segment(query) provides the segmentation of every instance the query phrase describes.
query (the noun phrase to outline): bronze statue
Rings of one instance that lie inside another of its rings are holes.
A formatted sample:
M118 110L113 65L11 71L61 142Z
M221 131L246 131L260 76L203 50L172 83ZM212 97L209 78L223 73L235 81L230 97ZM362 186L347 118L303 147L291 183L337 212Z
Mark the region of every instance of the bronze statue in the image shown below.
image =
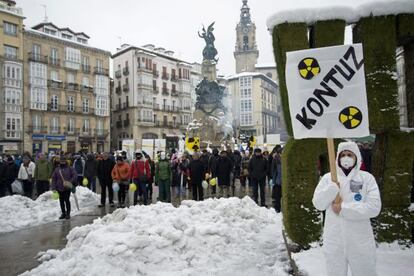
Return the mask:
M206 45L203 50L203 59L206 60L211 60L217 62L218 62L218 58L216 59L215 57L218 53L214 45L215 38L213 33L214 27L213 27L215 22L214 22L208 26L207 31L205 29L203 25L202 31L203 31L202 35L198 32L199 37L204 39L206 43Z

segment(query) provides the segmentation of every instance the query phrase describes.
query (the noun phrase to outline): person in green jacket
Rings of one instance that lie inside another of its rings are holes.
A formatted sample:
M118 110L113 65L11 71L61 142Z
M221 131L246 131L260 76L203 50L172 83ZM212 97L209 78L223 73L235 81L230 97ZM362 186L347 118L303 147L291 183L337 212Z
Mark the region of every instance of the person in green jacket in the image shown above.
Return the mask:
M37 160L34 174L34 178L36 182L36 187L38 196L49 190L50 183L49 183L53 170L52 164L48 161L43 153L39 153L38 158L38 162Z
M171 166L169 161L166 157L166 156L165 152L161 152L160 155L160 160L156 163L155 170L155 184L158 185L159 189L159 200L163 202L171 202L171 193L170 186L172 178L171 170Z

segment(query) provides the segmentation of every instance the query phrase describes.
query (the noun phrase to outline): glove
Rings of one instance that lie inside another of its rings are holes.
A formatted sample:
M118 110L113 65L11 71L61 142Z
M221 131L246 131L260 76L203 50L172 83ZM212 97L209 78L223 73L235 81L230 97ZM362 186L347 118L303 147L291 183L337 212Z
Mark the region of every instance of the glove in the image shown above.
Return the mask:
M73 193L76 193L76 187L74 184L71 189L72 194Z

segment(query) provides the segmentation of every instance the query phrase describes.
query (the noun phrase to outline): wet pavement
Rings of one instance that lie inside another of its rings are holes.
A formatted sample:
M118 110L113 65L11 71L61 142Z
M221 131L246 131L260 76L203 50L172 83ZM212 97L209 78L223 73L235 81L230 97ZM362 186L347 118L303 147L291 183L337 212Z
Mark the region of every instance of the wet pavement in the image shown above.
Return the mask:
M49 249L60 249L64 248L67 242L66 236L73 228L91 223L97 218L107 215L116 209L107 207L105 208L97 208L92 212L85 215L74 216L69 220L63 220L8 233L0 234L0 276L10 276L20 274L39 265L39 263L36 258L37 254L41 251L46 251ZM192 195L189 190L185 190L184 194L178 197L176 195L175 190L172 189L172 204L177 207L183 199L192 199ZM249 191L244 190L236 183L235 195L239 197L244 197ZM266 187L266 204L271 207L271 201L269 189L270 188ZM155 203L158 195L158 188L155 186L152 203ZM204 197L208 198L212 196L209 190Z

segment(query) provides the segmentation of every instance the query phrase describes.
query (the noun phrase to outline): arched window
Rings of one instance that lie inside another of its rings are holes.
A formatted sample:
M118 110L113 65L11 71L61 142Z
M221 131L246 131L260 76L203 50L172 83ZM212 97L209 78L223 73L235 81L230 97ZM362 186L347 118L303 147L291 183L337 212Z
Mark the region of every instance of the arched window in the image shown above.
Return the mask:
M243 39L243 50L248 50L249 48L248 43L249 45L249 41L248 36L244 36Z

